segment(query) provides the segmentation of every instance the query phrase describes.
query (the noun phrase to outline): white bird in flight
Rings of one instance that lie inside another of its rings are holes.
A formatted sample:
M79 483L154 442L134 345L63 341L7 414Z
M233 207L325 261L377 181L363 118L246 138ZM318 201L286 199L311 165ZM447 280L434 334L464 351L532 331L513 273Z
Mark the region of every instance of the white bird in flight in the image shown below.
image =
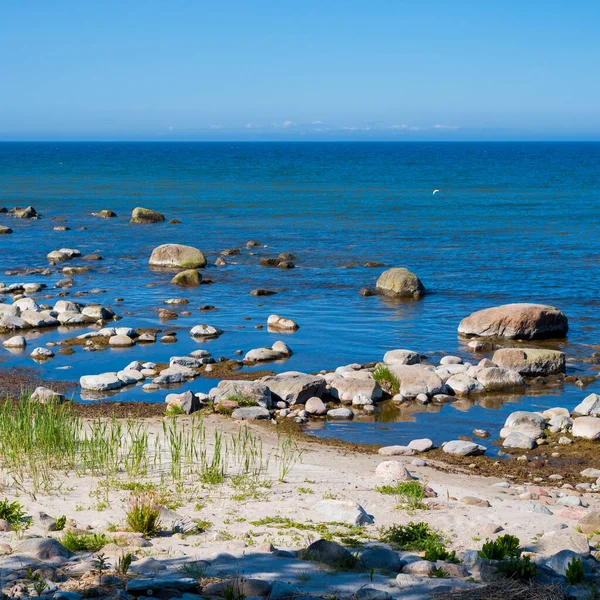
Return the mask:
M441 191L438 189L436 189L434 190L432 195L434 195L439 192Z

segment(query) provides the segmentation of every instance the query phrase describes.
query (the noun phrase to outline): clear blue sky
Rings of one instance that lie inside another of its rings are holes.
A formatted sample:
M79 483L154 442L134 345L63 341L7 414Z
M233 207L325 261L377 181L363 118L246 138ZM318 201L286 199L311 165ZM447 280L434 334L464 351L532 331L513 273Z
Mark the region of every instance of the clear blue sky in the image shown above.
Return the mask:
M38 0L0 0L0 140L127 139L133 140L380 139L423 140L500 139L600 139L600 2L596 0L439 0L270 0Z

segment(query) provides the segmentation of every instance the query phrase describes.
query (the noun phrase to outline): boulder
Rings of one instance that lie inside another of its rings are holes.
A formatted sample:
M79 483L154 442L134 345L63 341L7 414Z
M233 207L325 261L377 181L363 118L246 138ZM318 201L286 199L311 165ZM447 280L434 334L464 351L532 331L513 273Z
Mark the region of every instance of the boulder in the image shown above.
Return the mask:
M563 550L570 550L582 555L587 555L589 552L589 544L587 536L572 529L560 529L562 530L551 531L544 534L535 545L535 551L539 554L546 556L551 556Z
M272 402L271 389L264 383L259 381L237 380L222 380L211 394L217 403L223 400L235 399L241 397L255 401L256 404L265 408L271 408Z
M202 281L202 277L200 273L195 269L189 269L176 274L171 281L172 284L184 287L195 287L200 285Z
M246 353L244 357L244 362L250 363L263 362L267 362L285 358L289 354L284 354L272 348L256 348L258 349L253 349Z
M522 434L532 439L536 439L542 436L545 427L546 421L545 417L533 412L521 411L517 411L510 414L506 420L503 428L500 433L500 437L505 438L512 433L517 433ZM516 442L518 438L513 438Z
M99 375L94 375L82 376L80 379L80 385L82 389L90 391L104 391L118 389L123 386L123 382L118 377L116 373L104 373Z
M195 269L205 267L207 263L206 259L202 252L193 247L179 244L164 244L154 249L149 260L149 265L157 267L185 269Z
M316 397L311 397L306 401L305 405L305 409L308 414L318 416L324 416L327 412L327 407L320 398Z
M381 547L382 548L370 548L361 553L360 557L363 564L366 569L374 569L398 573L404 564L399 557L398 553L390 549Z
M407 446L399 445L394 445L390 446L385 446L378 449L378 454L384 456L412 456L415 454L415 450Z
M182 410L186 414L191 414L199 410L201 406L201 404L198 397L190 391L179 394L168 394L165 400L168 409L173 407L177 407Z
M109 345L113 347L129 347L134 345L135 341L127 335L116 335L109 338Z
M14 211L14 217L22 219L37 219L41 217L34 207L30 206L24 208L15 207Z
M393 268L383 272L377 281L376 286L376 292L382 295L400 298L407 298L420 299L425 293L425 289L421 281L416 275L405 268Z
M573 412L578 415L585 416L589 416L596 417L600 415L600 395L593 393L585 398L580 404L576 406Z
M27 344L26 340L24 336L18 335L20 336L14 336L3 342L2 345L7 348L25 348Z
M596 510L591 510L583 517L577 522L578 530L582 533L586 535L594 534L600 530L600 511Z
M506 369L499 367L482 368L477 375L477 379L484 387L486 391L493 392L503 391L523 387L525 384L523 379L519 373L513 370Z
M310 544L303 553L303 558L340 567L345 564L349 565L354 564L355 560L352 554L346 548L335 542L321 539Z
M43 404L50 403L61 404L65 399L64 395L49 388L41 386L38 386L31 395L31 401L35 401Z
M38 347L31 352L30 357L35 360L40 361L48 360L55 357L54 353L50 349L42 347Z
M303 404L311 397L321 397L324 391L326 383L324 378L319 375L311 375L299 372L291 371L263 378L262 382L267 385L276 400L282 400L290 405Z
M374 522L373 517L367 514L363 507L356 503L351 501L335 500L323 500L313 505L311 509L316 520L322 522L329 522L344 523L353 526L360 526L372 524Z
M252 407L241 407L234 410L231 416L235 420L261 420L270 418L270 412L268 409L258 406Z
M481 455L486 452L487 448L481 445L472 442L460 440L453 440L444 444L442 448L445 453L454 454L464 456L470 456Z
M384 356L383 361L386 365L398 364L405 365L411 365L419 363L421 359L419 353L408 350L398 349L386 352Z
M414 398L423 393L429 396L444 393L446 388L440 377L433 371L423 367L415 365L392 364L388 367L396 376L400 384L400 394L406 398Z
M553 350L533 348L502 348L495 351L492 359L498 366L517 371L520 375L528 377L543 376L565 372L566 357L563 352Z
M293 332L299 329L299 325L292 320L273 314L268 317L267 325L269 330L281 331L288 332Z
M388 481L410 481L414 479L402 462L391 460L389 461L385 461L381 463L376 467L375 474L378 477Z
M190 336L200 338L216 338L220 336L223 332L222 330L216 327L205 324L201 324L193 327L190 331Z
M573 437L582 437L588 439L595 440L600 439L600 418L594 417L580 417L573 420L572 433Z
M117 217L117 214L111 210L106 209L99 211L96 216L102 218L113 218Z
M327 418L334 420L350 420L354 418L354 413L351 409L347 408L334 408L336 409L331 409L327 411Z
M13 231L10 227L6 226L0 226L0 235L7 234L12 234L13 232Z
M151 223L164 222L166 218L162 214L147 208L140 207L136 207L132 212L130 223L133 224L146 224Z
M68 558L70 554L68 550L58 541L52 538L30 538L19 542L14 548L14 554L29 554L40 560L48 560L56 558Z
M346 404L352 403L355 398L360 395L364 396L373 401L379 400L383 393L379 383L372 379L368 379L349 377L336 377L330 384L330 393L332 397Z
M415 450L416 452L423 453L428 451L433 448L433 443L431 439L427 438L423 438L421 439L416 439L411 441L408 445L409 448Z
M461 321L458 329L459 333L467 336L496 337L531 340L536 339L561 338L566 336L568 331L568 320L564 313L553 307L545 305L526 303L514 303L481 310L473 313Z
M459 373L449 377L446 381L446 386L452 390L456 396L468 396L468 395L481 393L485 391L484 386L476 379L465 373Z
M533 449L536 445L535 440L525 434L514 431L516 432L509 433L504 440L502 446L509 449Z
M581 555L571 550L565 549L555 553L545 565L560 575L565 576L569 563L574 560L580 560L584 568L584 571L589 571L589 567L587 568L587 564L585 558Z

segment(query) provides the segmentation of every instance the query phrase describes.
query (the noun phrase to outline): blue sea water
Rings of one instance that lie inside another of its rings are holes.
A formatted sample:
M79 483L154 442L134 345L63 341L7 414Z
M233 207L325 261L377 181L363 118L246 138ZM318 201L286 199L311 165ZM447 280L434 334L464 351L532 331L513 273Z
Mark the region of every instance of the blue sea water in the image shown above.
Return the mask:
M38 221L22 221L0 216L0 223L12 226L14 234L0 237L0 273L19 268L47 266L46 253L64 246L102 254L104 261L90 264L90 274L76 276L74 291L102 288L106 293L80 298L112 306L123 318L121 325L136 327L163 327L155 311L167 298L185 296L194 315L169 322L166 327L180 330L178 344L60 356L37 368L48 378L77 380L81 375L119 369L135 359L162 361L204 346L216 356L233 357L235 351L270 345L282 336L254 328L274 312L298 321L301 330L284 338L295 354L285 362L267 366L276 370L316 371L350 363L380 360L386 350L405 347L426 353L443 352L471 356L457 335L458 322L473 310L517 300L549 303L565 311L570 321L569 339L556 345L576 359L568 366L571 372L590 368L578 359L600 348L600 246L598 242L600 210L600 143L0 143L0 206L33 205L44 217ZM526 407L573 406L600 385L593 384L583 391L571 385L538 395L530 394L470 405L465 403L385 415L385 419L314 425L314 435L330 435L361 442L400 443L426 434L437 442L484 425L495 433L517 402ZM201 248L212 264L222 249L243 246L252 238L267 246L253 256L245 249L224 268L209 267L203 274L214 283L185 291L169 284L171 274L151 271L146 263L153 248L163 242L183 243ZM383 268L364 267L369 260L408 268L418 274L430 294L418 302L392 302L380 297L361 298L359 288L373 285ZM129 226L130 211L138 205L152 208L183 223ZM226 330L220 339L199 345L186 334L191 326L205 322ZM259 257L293 252L297 268L287 271L260 267ZM164 391L146 395L138 386L112 398L121 401L164 401ZM27 354L15 355L1 349L0 366L35 366ZM72 336L74 331L56 330L37 336L38 345ZM274 297L253 297L248 293L256 287L280 290ZM64 276L57 270L51 277L30 276L26 279L53 284ZM183 387L205 392L214 382L201 379ZM103 220L90 215L102 209L115 210L119 218ZM70 231L54 232L55 218L65 218ZM211 304L219 310L201 314L196 307ZM8 284L23 278L2 276Z

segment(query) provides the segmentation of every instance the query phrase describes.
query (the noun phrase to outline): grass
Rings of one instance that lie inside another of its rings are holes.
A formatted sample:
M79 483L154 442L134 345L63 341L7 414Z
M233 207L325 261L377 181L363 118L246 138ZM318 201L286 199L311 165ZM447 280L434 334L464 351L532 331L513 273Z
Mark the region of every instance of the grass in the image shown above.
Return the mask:
M430 528L428 524L423 522L411 522L406 525L395 525L385 528L380 529L380 541L389 544L395 550L424 551L434 543L442 543L442 537L440 533Z
M385 391L392 396L400 393L400 383L396 375L386 366L380 363L373 371L373 378L382 388Z
M268 516L258 520L249 522L253 526L264 526L282 530L286 530L295 529L299 531L305 531L314 532L324 539L331 540L335 537L341 540L354 539L349 536L360 537L364 536L364 529L360 527L337 522L321 523L314 523L310 521L304 523L298 522L286 517L276 516Z
M12 502L12 503L6 498L0 501L0 519L7 521L12 525L15 525L21 522L25 515L24 509L20 503L16 501Z
M102 533L75 532L71 531L66 531L60 540L63 546L70 552L96 552L98 551L107 544L114 540Z
M461 562L457 559L455 551L448 551L442 542L434 541L430 541L426 546L424 556L425 560L433 562L440 560L456 563Z
M377 487L376 490L382 494L395 495L397 498L397 508L409 510L414 510L425 509L426 505L423 501L425 497L425 489L422 483L415 481L409 481L407 482L399 482L394 485L385 485Z
M130 498L128 509L126 513L126 522L129 529L134 532L142 533L149 536L158 532L160 524L160 506L157 501L155 494L147 492Z
M517 557L521 554L520 545L520 540L515 536L506 534L502 536L500 536L495 540L488 540L483 544L482 548L479 552L479 557L489 560L498 560L500 561L510 557Z
M445 571L442 567L436 567L432 569L430 573L430 577L435 578L447 578L449 577L449 573Z

